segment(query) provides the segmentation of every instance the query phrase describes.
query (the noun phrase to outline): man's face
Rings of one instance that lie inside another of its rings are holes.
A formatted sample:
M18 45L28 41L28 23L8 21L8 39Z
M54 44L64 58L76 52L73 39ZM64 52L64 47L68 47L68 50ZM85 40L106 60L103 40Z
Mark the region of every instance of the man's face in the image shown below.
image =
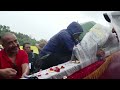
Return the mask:
M116 32L114 28L112 28L112 33L116 33Z
M31 51L30 45L31 46L32 45L28 44L25 44L24 48L23 49L28 53L32 52Z
M119 43L119 40L118 35L115 29L113 27L112 32L113 33L117 34L116 35L116 37Z
M81 41L81 39L79 38L82 33L77 33L79 34L74 34L73 36L75 40Z
M13 34L8 35L4 36L3 41L3 46L8 53L17 53L19 49L19 43L16 36Z

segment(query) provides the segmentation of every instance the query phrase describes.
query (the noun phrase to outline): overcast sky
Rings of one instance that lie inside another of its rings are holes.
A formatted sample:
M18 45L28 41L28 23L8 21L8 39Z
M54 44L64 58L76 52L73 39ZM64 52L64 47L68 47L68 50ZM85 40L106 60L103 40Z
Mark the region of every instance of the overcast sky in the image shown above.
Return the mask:
M79 23L83 23L89 21L95 21L97 23L101 24L105 26L109 26L109 24L105 20L102 14L107 12L108 13L113 11L0 11L0 24L3 25L9 26L11 31L18 32L25 34L26 34L37 40L44 39L48 40L55 34L61 30L66 28L72 21L78 21Z

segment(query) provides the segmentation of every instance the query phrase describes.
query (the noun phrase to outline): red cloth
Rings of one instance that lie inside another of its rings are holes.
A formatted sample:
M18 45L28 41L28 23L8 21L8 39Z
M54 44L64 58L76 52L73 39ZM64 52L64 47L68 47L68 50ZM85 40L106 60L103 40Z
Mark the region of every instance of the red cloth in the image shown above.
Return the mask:
M101 65L105 62L103 60L99 60L101 61L98 61L82 69L81 69L78 71L67 77L69 79L81 79L85 77L94 71Z
M15 61L17 70L18 74L16 75L14 79L17 79L21 78L22 74L22 66L21 68L22 64L27 63L29 63L28 58L28 56L26 52L22 50L19 50L16 56L16 60ZM0 50L0 69L9 68L13 68L14 70L15 66L14 67L15 63L14 65L12 62L8 57L8 56L4 50L4 48L1 52ZM2 78L1 76L0 78Z

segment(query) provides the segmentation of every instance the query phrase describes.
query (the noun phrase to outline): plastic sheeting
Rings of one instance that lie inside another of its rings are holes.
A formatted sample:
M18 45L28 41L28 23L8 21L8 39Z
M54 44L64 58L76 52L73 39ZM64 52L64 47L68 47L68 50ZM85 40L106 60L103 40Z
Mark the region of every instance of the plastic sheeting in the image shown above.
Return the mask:
M49 68L45 70L43 70L41 71L28 76L29 77L35 76L39 78L37 79L61 79L65 76L69 76L76 72L77 71L81 69L81 67L82 63L78 63L77 65L77 63L73 63L70 61L67 62L62 64L57 65L58 68L59 67L64 66L65 68L60 70L60 72L54 72L56 71L50 72L49 70L50 68ZM57 66L53 66L52 68L55 67L56 67ZM20 78L23 79L27 79L25 78ZM47 75L45 74L48 73Z
M108 30L110 29L99 24L97 24L93 26L87 34L86 32L86 34L80 43L73 48L73 53L80 62L85 62L88 64L82 66L85 67L85 66L93 63L97 60L96 53L98 48L98 44L99 46L103 46L108 39L110 31Z
M111 24L112 28L113 26L116 31L118 35L120 41L120 11L115 11L117 12L113 12L109 14L108 13L110 20L111 18L111 23L110 26Z
M119 40L120 41L120 11L114 11L116 12L108 13L107 14L111 21L110 24L111 29L114 28L117 33ZM105 54L109 53L110 53L110 54L120 50L120 42L118 42L116 38L116 35L112 34L111 34L108 40L108 42L107 40L105 47L106 45L106 49L107 53Z
M96 23L92 21L88 21L90 22L86 22L82 24L81 25L83 29L83 33L81 34L79 38L80 38L80 39L84 37L87 32L89 32L89 31Z
M103 26L99 24L97 24L93 26L87 34L86 32L86 34L81 42L73 48L73 53L74 55L72 55L72 59L70 60L74 60L73 57L74 56L82 63L85 62L83 66L82 64L82 68L86 67L86 66L91 64L95 62L96 62L97 59L96 54L97 50L100 48L104 49L105 53L105 56L107 56L119 50L120 50L119 44L117 40L116 35L113 33L112 32L110 28Z

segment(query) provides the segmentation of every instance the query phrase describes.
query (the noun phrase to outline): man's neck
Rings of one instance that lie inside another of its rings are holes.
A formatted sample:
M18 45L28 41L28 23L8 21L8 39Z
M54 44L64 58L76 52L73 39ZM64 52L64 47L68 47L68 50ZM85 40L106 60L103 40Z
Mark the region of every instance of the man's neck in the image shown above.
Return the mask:
M15 63L16 58L16 54L18 53L7 53L7 54L9 58L12 62L13 63Z
M16 57L16 54L18 53L9 53L7 52L8 57L12 57L10 58L15 57Z

